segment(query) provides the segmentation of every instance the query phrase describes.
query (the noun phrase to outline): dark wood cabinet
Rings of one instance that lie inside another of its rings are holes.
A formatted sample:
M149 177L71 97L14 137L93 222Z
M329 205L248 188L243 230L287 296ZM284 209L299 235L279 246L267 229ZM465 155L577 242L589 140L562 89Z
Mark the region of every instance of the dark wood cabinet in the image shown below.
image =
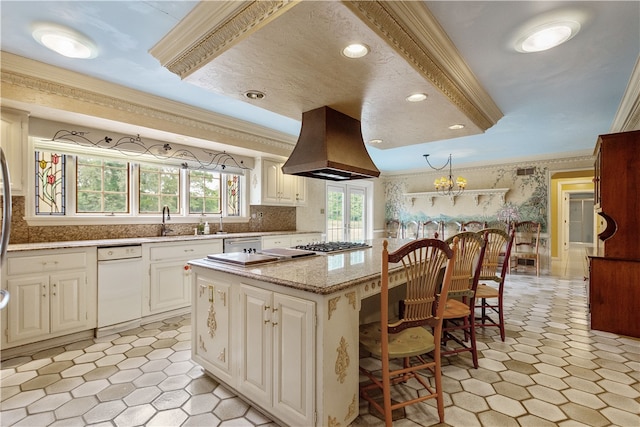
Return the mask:
M590 257L590 273L589 302L591 314L591 328L640 338L640 130L599 136L596 144L595 155L594 201L597 214L606 221L606 225L599 230L597 255Z
M598 214L605 218L607 225L604 231L600 235L603 248L602 256L611 257L640 259L640 131L635 131L603 135L599 136L596 146L595 183L595 207Z

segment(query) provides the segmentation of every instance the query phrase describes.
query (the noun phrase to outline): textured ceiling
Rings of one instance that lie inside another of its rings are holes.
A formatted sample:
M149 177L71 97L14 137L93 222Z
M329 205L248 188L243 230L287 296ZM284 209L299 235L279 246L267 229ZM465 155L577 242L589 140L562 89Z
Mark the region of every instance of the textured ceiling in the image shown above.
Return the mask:
M451 40L460 56L504 116L484 133L451 139L445 136L433 142L407 142L420 132L407 125L395 127L389 140L411 145L387 149L369 147L369 152L379 169L389 172L424 168L423 153L431 153L434 163L444 163L449 153L453 153L455 165L513 161L528 158L553 158L575 155L591 155L597 134L609 132L640 51L640 2L526 2L456 2L438 1L425 3ZM0 2L2 50L214 112L256 124L296 137L301 125L288 101L296 103L295 108L302 110L323 95L317 92L316 82L303 75L292 75L278 84L300 86L309 96L287 101L273 112L243 100L235 93L220 94L230 88L205 88L180 79L148 52L196 6L197 2L176 2L10 1ZM581 32L566 44L547 52L532 54L517 54L510 44L516 32L537 16L569 10L578 13L584 21ZM35 21L51 21L73 27L93 39L99 47L101 55L91 60L68 60L48 51L31 38L29 27ZM389 97L371 98L372 106L364 102L361 117L363 122L373 122L367 139L390 129L399 122L387 114L386 120L370 120L367 110L383 109L397 93L407 89L406 82L416 78L415 71L399 66L396 79L403 82L395 90L390 82ZM389 78L363 73L360 85L350 86L346 92L365 96L371 87L385 87ZM276 64L284 74L287 61L294 63L305 53L286 58L260 58L276 60L254 70L256 77ZM408 121L420 125L447 111L427 111ZM233 48L225 52L227 72L219 78L235 74ZM276 19L270 37L284 37L281 42L286 45L291 35L282 36ZM387 51L375 61L398 61ZM332 12L341 16L350 13L347 9ZM298 33L314 32L300 27ZM430 91L431 100L441 96ZM358 25L357 31L371 31ZM338 102L350 103L348 97ZM237 85L234 90L246 89ZM224 83L233 84L233 78Z

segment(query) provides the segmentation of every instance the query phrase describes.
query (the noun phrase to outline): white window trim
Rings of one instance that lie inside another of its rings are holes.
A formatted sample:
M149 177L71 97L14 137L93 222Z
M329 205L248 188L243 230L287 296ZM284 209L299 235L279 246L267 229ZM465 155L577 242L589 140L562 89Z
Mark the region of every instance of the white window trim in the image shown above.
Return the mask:
M138 215L139 163L162 164L160 161L143 158L139 156L133 158L113 153L104 153L89 148L75 149L60 145L52 146L48 144L37 143L38 139L29 136L29 153L26 170L28 175L27 186L25 193L25 220L29 226L97 225L122 224L140 225L145 224L159 224L162 219L162 213ZM119 214L76 214L76 181L75 176L76 168L75 155L89 155L128 161L131 165L129 170L130 190L129 200L131 212ZM66 215L35 215L35 154L36 149L49 151L62 150L69 153L66 162ZM171 222L177 224L190 224L197 223L201 220L218 223L221 215L205 214L188 214L188 174L181 171L181 195L180 199L181 213L171 213ZM249 200L247 176L240 176L240 187L243 197L240 216L223 216L223 223L245 223L249 221ZM226 191L226 187L222 186L221 191Z

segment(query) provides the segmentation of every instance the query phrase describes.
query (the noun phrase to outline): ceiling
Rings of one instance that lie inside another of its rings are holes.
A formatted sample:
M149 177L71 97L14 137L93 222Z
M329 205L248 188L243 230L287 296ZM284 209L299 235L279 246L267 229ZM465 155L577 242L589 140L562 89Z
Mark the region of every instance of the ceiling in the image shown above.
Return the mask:
M425 169L423 154L430 154L432 162L443 164L451 152L455 166L591 155L597 135L610 132L640 53L640 1L545 2L541 1L456 2L444 1L413 3L406 16L396 9L405 39L380 29L367 20L367 14L353 5L324 1L287 4L263 22L234 28L241 36L217 45L215 53L187 71L175 63L210 26L249 2L232 2L222 11L223 1L209 6L211 16L189 13L199 2L181 1L1 1L1 50L261 126L290 136L294 143L299 132L301 113L325 104L361 120L364 139L382 138L383 144L367 146L375 165L384 173ZM524 54L516 52L512 43L518 32L539 17L555 13L576 14L583 25L577 36L557 48L542 53ZM37 43L31 36L30 26L39 20L66 25L83 33L96 43L100 53L95 59L73 60L57 55ZM370 45L369 64L333 55L354 34ZM416 91L429 95L424 103L408 104L403 98ZM260 90L268 95L262 101L244 99L245 90ZM429 52L424 58L407 46L414 42ZM456 134L445 126L465 122L465 128ZM434 68L428 62L434 58L441 62ZM430 16L438 23L423 24ZM430 13L418 13L425 4Z

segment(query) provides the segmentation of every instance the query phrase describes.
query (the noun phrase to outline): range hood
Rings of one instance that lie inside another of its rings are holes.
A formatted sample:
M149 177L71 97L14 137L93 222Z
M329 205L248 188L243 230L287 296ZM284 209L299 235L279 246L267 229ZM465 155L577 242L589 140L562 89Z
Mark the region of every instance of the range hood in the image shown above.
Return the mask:
M325 106L303 113L301 130L299 138L295 147L282 169L285 174L297 175L327 180L340 181L378 177L380 173L367 152L362 136L360 121Z

